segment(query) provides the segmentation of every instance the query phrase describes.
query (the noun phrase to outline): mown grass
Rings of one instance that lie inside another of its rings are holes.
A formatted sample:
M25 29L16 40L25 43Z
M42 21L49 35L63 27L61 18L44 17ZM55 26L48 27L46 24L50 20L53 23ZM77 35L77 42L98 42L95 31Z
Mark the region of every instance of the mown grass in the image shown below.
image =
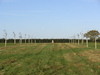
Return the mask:
M71 44L65 43L53 43L55 44L49 43L35 43L31 44L8 44L7 47L3 47L4 44L0 44L0 75L100 75L100 48L99 48L95 50L93 47L94 46L93 43L89 44L89 46L92 46L88 48L84 45ZM98 45L99 47L99 44Z

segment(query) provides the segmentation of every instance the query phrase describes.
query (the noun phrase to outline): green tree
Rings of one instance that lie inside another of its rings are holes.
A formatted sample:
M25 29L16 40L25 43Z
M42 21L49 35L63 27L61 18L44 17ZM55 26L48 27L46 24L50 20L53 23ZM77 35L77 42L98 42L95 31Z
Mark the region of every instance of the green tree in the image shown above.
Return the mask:
M90 31L84 34L84 36L91 39L91 40L95 40L94 39L99 37L100 33L96 30L90 30Z
M90 31L84 34L85 35L83 36L87 38L87 48L88 46L88 37L89 38L93 40L95 40L95 49L97 49L97 45L96 40L99 36L100 34L97 30L90 30Z

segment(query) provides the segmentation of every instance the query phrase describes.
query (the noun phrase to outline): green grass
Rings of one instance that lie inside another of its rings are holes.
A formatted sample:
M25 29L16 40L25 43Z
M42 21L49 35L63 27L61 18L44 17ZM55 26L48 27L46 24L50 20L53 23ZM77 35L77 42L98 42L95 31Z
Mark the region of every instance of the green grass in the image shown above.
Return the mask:
M53 43L55 44L49 43L34 43L32 44L7 44L7 47L2 46L5 44L0 44L0 75L100 75L100 47L97 47L99 48L95 50L93 46L95 45L92 43L89 44L89 48L86 48L85 44L83 45L72 44L64 43ZM98 46L100 45L99 43Z

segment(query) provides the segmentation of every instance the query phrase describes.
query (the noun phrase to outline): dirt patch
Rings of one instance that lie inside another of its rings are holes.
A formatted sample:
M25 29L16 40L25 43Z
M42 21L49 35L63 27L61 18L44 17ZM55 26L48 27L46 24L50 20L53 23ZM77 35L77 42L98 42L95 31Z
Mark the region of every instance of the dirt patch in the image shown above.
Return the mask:
M20 48L20 50L25 50L29 48L27 48Z
M77 48L79 47L75 44L66 43L68 44L65 44L72 48Z
M0 75L4 75L4 72L2 71L0 71Z
M69 47L67 47L65 43L58 43L54 46L54 50L60 50L61 48L61 50L65 49L69 49Z
M73 43L67 43L65 44L71 48L84 48L86 46L82 45L74 44L75 43L71 44Z
M74 66L77 67L84 67L86 65L81 62L78 63L75 63Z
M69 61L73 61L77 58L73 57L76 56L76 53L67 53L69 54L65 54L63 55L66 60Z
M67 44L62 44L61 49L68 49L70 48L65 45Z
M14 59L10 59L4 62L3 63L3 64L7 64L16 62L18 60Z
M86 56L86 58L90 61L95 63L96 62L100 63L100 53L99 55L100 51L99 52L95 50L94 51L92 50L88 51L82 52L77 54L81 56Z
M73 61L71 56L69 55L71 54L65 54L63 55L66 60L69 61Z
M56 43L53 50L57 50L61 49L62 45L61 47L61 43L57 43L57 45Z

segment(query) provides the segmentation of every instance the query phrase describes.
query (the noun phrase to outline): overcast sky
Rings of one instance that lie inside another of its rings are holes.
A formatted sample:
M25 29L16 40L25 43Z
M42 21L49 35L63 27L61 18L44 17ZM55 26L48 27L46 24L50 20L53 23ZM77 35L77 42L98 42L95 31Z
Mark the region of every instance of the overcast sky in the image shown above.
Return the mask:
M0 38L3 38L4 33L4 29L6 30L8 34L8 38L13 38L13 32L15 32L18 39L19 33L20 31L22 34L23 38L25 37L25 33L26 34L28 38L28 34L29 35L34 38L68 38L74 36L72 35L76 35L81 32L85 33L86 32L90 30L98 30L100 33L100 4L99 0L0 0Z

